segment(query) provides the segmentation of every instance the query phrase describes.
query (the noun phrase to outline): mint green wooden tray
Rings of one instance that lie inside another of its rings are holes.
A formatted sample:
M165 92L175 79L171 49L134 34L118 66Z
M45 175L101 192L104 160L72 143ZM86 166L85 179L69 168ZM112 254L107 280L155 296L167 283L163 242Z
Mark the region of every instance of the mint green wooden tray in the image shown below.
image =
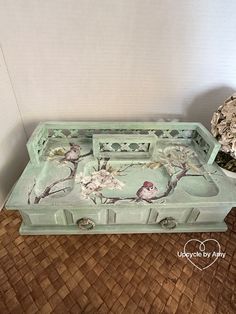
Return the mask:
M78 234L119 233L173 232L225 231L227 227L224 221L225 216L236 203L235 187L214 162L220 145L200 123L186 123L112 122L46 122L38 125L27 144L30 160L22 175L16 184L6 204L7 209L20 211L23 220L20 230L20 234Z

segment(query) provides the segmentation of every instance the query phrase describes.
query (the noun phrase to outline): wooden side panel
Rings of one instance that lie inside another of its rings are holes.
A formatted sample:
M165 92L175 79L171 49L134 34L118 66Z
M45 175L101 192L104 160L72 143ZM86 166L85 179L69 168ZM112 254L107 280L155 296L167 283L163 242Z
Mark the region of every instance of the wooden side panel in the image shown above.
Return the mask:
M109 209L109 216L108 223L111 224L146 224L150 213L150 209L148 208L126 209L120 208L122 209L117 209L113 208L115 209Z

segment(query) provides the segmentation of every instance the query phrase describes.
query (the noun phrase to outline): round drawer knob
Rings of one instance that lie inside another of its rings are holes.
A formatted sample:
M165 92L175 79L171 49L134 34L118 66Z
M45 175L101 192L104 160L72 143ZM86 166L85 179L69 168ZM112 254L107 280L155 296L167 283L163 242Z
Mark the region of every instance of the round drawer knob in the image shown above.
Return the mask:
M80 219L76 222L79 228L79 229L84 230L91 230L95 227L95 223L92 219L88 218L82 218Z
M164 218L164 219L160 221L160 224L163 229L173 229L175 228L177 224L176 220L172 217L168 217Z

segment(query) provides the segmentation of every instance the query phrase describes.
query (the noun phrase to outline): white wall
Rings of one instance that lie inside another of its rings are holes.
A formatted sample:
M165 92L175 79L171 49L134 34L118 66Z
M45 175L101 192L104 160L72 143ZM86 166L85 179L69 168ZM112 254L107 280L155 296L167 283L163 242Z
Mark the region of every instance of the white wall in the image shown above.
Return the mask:
M25 165L27 160L26 146L26 134L24 130L19 111L18 110L16 101L11 84L4 61L4 57L0 48L0 146L1 150L0 167L0 210L3 205L7 195L10 189L20 174Z
M213 108L236 88L236 65L235 61L236 49L236 21L234 12L236 12L236 1L208 0L193 1L185 0L174 1L162 0L99 0L54 0L48 1L24 0L6 1L0 0L0 37L19 103L24 123L29 135L37 121L48 119L117 119L154 119L160 114L184 116L185 120L200 120L207 126Z
M183 120L201 121L208 127L212 112L222 101L236 89L236 1L232 0L144 0L0 0L0 42L3 48L25 128L29 137L38 120L110 120L154 120L161 115L181 116ZM5 114L16 115L9 106ZM18 121L16 116L12 121Z
M184 116L185 120L200 120L207 126L213 109L236 88L236 21L235 17L236 1L208 0L152 0L52 0L48 1L24 0L6 1L0 0L0 37L19 102L21 113L29 135L38 120L57 119L94 119L154 119L160 114Z

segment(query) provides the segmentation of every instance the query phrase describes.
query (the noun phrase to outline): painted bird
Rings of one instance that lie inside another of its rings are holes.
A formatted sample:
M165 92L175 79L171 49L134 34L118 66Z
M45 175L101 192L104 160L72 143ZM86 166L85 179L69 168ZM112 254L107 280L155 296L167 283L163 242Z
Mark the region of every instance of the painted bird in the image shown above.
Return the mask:
M143 187L140 187L136 194L137 196L137 201L145 200L146 201L151 203L151 199L157 196L158 190L154 185L152 182L146 181L145 181L142 186Z
M65 153L64 157L61 161L61 162L66 161L70 161L72 162L78 160L80 155L80 145L75 144L73 143L69 143L70 145L70 150Z

